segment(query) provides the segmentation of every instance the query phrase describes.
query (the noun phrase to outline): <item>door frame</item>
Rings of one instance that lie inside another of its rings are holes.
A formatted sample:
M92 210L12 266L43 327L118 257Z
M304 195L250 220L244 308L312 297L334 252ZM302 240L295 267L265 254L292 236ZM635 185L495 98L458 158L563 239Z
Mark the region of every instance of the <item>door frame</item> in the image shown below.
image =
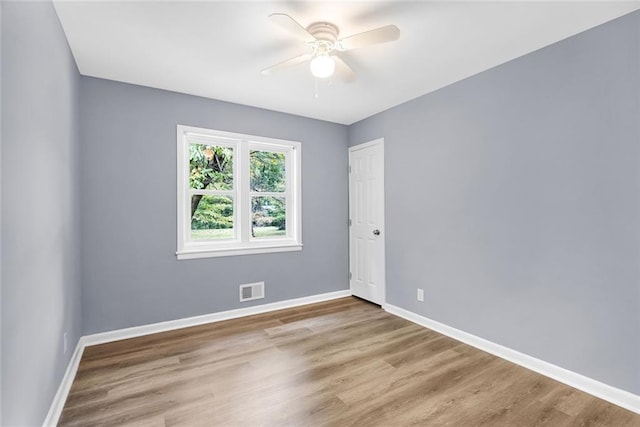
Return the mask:
M382 196L382 209L380 215L381 224L379 226L382 231L380 237L382 240L382 261L379 272L381 279L381 286L380 305L383 310L386 305L386 238L385 215L386 198L385 195L385 162L384 137L353 146L348 148L348 212L348 222L351 218L351 207L352 203L351 196L351 164L352 152L378 145L382 146L382 174L381 178ZM349 243L348 247L349 261L349 272L352 272L351 248L352 244L351 225L349 222L348 239ZM351 293L351 277L349 277L349 290Z

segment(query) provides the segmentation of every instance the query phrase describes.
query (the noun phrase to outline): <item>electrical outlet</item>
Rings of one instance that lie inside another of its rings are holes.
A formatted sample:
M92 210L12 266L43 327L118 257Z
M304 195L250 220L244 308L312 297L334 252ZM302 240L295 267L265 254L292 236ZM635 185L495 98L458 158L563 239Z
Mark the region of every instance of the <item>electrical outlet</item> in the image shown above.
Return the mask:
M65 355L68 351L68 335L66 331L63 335L63 351Z
M421 302L424 302L424 290L419 288L417 290L417 300Z

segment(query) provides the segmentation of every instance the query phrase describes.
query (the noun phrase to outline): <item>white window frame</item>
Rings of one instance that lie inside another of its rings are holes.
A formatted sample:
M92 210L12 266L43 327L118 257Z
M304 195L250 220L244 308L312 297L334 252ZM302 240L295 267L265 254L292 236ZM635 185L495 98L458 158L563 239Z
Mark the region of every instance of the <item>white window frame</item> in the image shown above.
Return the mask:
M182 125L177 125L177 256L179 260L188 259L281 252L302 250L301 223L301 143L297 142L228 132ZM191 234L190 195L189 176L190 172L189 159L189 145L194 141L210 145L232 147L234 151L233 161L234 181L234 190L205 190L206 194L231 196L234 201L234 238L208 241L194 241L190 239ZM252 149L283 153L285 157L285 169L286 191L282 193L250 192L250 176L249 153ZM271 238L251 238L251 197L260 195L286 197L286 236Z

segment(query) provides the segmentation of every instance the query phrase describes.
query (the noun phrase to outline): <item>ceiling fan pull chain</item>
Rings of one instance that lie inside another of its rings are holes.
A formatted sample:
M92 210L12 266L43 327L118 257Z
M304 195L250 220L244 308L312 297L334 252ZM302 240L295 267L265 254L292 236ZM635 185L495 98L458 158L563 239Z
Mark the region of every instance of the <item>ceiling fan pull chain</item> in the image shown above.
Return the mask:
M318 97L318 78L316 78L314 79L315 83L315 99L318 99L319 95Z

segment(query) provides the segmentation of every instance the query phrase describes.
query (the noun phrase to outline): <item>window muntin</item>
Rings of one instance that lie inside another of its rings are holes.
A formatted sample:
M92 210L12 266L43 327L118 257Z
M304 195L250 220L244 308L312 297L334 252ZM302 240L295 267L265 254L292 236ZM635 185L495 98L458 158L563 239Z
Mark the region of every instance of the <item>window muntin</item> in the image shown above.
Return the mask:
M178 259L293 250L301 250L300 161L300 143L196 128L178 125Z

